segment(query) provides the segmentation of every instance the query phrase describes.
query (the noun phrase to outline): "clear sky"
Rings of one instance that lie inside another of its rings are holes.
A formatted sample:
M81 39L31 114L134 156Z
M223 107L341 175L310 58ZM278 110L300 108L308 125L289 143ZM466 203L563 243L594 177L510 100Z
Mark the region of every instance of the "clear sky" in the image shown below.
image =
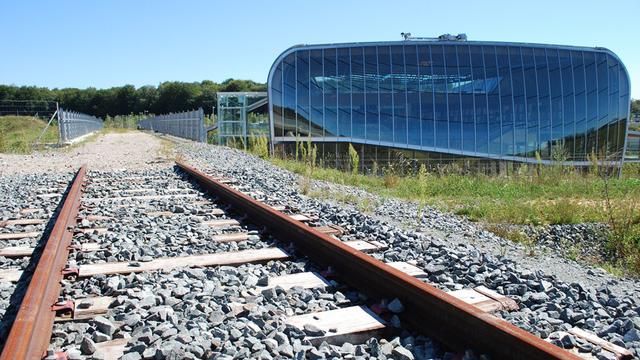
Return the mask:
M640 0L540 0L528 1L466 0L448 1L406 0L402 1L382 0L352 1L347 0L223 1L66 0L48 1L22 0L0 0L0 83L57 87L107 87L131 84L138 86L172 80L187 81L214 80L219 82L231 77L266 82L268 70L279 53L295 44L364 41L399 40L401 31L410 32L415 36L435 36L445 33L466 33L471 40L511 41L606 47L618 54L630 72L633 98L640 98Z

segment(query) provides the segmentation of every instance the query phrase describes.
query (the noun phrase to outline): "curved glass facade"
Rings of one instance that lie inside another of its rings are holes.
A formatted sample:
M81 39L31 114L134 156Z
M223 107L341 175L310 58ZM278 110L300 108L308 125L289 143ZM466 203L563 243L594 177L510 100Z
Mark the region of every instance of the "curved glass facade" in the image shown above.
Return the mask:
M625 68L615 55L606 49L527 44L433 41L403 41L399 42L301 46L288 49L276 60L270 72L268 82L272 139L276 144L310 138L315 142L330 144L349 143L411 151L414 158L421 152L468 157L518 161L536 161L536 152L545 160L558 159L558 154L568 161L587 162L589 153L607 154L610 158L623 159L630 99L629 79Z

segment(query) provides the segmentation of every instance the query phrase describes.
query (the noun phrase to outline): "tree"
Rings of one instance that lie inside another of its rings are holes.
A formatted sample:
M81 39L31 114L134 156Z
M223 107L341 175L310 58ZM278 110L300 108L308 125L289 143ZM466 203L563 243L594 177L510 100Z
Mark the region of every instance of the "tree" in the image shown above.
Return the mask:
M631 112L632 114L640 116L640 99L636 99L631 101Z
M192 110L202 107L206 114L210 114L217 101L217 92L242 91L266 91L266 85L249 80L226 79L221 85L209 80L191 83L185 82L164 82L157 86L146 85L137 89L132 85L102 89L91 88L81 89L73 88L53 89L31 86L0 85L0 100L36 100L57 101L64 108L101 117L142 113L146 111L157 114Z

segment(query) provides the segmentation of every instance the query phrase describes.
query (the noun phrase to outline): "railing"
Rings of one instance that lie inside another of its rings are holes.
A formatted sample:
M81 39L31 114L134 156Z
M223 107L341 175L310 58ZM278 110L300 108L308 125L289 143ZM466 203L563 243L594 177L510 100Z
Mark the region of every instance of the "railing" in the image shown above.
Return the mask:
M70 143L80 137L100 130L103 128L103 119L81 113L69 111L60 108L58 112L58 116L60 139L60 144Z
M204 113L201 107L198 110L160 115L141 120L139 121L138 125L141 129L154 131L200 142L206 142L206 133L204 123Z

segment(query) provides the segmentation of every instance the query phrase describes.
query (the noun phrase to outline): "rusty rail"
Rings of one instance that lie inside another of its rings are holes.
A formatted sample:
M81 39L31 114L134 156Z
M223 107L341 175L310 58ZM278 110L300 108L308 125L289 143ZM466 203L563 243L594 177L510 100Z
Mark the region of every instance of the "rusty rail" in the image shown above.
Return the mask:
M265 227L279 239L292 242L301 253L320 265L333 267L345 282L367 293L384 296L388 298L398 297L405 307L403 319L419 330L456 350L462 350L470 348L484 352L495 358L506 359L580 359L579 357L507 322L453 297L444 292L344 244L340 241L317 231L301 222L296 221L282 213L224 184L183 162L176 162L177 166L190 175L208 192L248 215L252 222Z
M73 230L80 205L83 181L86 173L86 166L82 166L77 173L67 194L54 226L50 234L23 299L2 352L0 360L40 359L44 356L49 345L53 327L55 313L52 309L60 293L61 287L62 271L66 264L73 234Z

